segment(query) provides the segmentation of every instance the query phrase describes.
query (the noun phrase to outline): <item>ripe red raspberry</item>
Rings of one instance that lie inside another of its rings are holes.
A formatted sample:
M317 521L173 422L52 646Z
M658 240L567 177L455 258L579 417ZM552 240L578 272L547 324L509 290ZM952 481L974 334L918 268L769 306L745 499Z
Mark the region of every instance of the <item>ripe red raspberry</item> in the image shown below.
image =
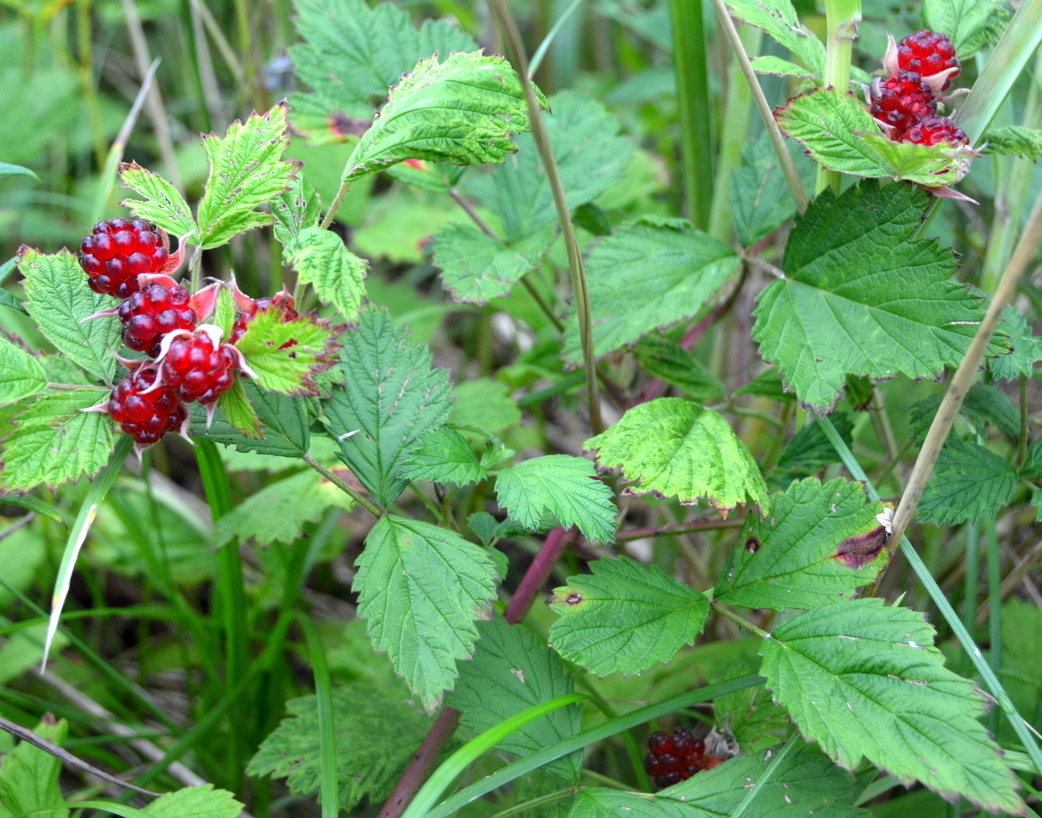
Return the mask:
M158 374L154 365L146 365L137 369L115 386L105 409L110 417L121 425L122 431L132 436L139 449L149 446L157 442L165 433L181 426L188 417L187 410L178 398L173 389L162 385L153 389Z
M184 402L197 401L203 404L211 404L232 385L240 358L236 349L229 344L219 343L205 327L191 332L186 332L172 339L162 356L161 372L164 385L173 388Z
M945 143L952 146L959 146L968 144L968 138L963 130L955 126L951 119L945 117L933 116L914 124L905 131L900 140L922 145L931 146Z
M899 68L914 72L923 77L929 77L949 69L954 69L944 80L939 90L946 90L950 85L952 80L960 74L960 64L956 56L955 49L947 35L926 29L922 29L902 39L897 46L897 61Z
M937 104L929 85L923 81L919 74L909 71L899 71L884 79L878 78L872 83L870 112L874 118L892 129L889 134L896 139L918 121L936 114Z
M158 357L162 336L174 330L194 330L199 319L191 305L191 295L187 289L175 284L167 286L157 283L153 283L128 296L119 306L118 315L123 325L123 343L131 349L145 352L152 358Z
M721 761L716 756L704 756L705 744L703 739L694 737L690 731L682 727L677 727L670 733L659 731L648 737L648 746L650 751L645 760L645 770L654 780L657 787L661 789L688 779L698 771L716 766Z
M117 218L99 223L94 227L92 235L85 238L81 244L80 264L89 277L89 285L95 292L109 294L123 299L139 289L137 275L145 273L158 273L166 266L169 256L165 232L157 230L146 221Z
M246 309L239 313L233 326L230 341L234 345L245 333L248 325L259 312L266 312L270 310L275 310L284 324L299 318L299 314L295 309L295 302L292 296L281 292L270 298L263 298L252 301Z

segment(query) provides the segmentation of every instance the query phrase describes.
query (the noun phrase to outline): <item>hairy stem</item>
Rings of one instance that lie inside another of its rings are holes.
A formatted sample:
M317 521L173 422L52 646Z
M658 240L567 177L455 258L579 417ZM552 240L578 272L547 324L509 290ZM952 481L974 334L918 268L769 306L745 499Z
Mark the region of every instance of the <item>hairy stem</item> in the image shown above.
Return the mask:
M350 497L357 503L378 518L383 515L383 511L370 500L352 488L340 478L316 460L309 453L302 456L304 462L328 480L334 485Z
M827 34L825 75L824 80L825 87L830 87L841 93L846 93L850 84L850 72L853 42L857 35L857 25L861 19L860 0L825 0ZM818 169L816 192L819 193L830 187L837 195L840 191L841 174L836 171L828 170L822 166Z

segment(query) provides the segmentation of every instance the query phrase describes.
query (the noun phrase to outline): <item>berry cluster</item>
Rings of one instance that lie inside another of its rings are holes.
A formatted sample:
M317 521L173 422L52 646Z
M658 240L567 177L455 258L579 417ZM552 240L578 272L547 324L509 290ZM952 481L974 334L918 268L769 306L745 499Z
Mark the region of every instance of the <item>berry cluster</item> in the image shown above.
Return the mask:
M955 126L950 118L938 115L937 94L949 88L952 80L961 72L954 48L946 35L923 29L904 38L898 44L892 41L882 64L890 76L875 78L870 89L870 112L893 140L930 146L942 144L957 146L969 144L965 132Z
M277 308L293 318L297 317L292 298L285 294L255 302L237 291L236 298L242 311L236 322L232 343L224 343L217 326L199 323L212 311L219 285L204 288L194 295L164 274L179 266L181 253L170 255L166 233L144 221L119 218L99 223L81 244L80 261L92 290L123 299L118 307L91 317L118 316L122 326L122 340L129 349L145 353L151 360L122 361L131 372L113 389L108 400L93 409L106 412L133 438L139 450L157 442L168 431L179 430L184 435L188 419L186 403L200 402L211 415L216 400L232 386L238 370L249 371L233 342L243 335L249 321L262 309Z
M705 742L700 738L694 737L690 731L682 727L677 727L671 733L662 731L655 732L648 739L649 752L645 760L645 771L653 777L657 788L662 789L686 780L699 771L711 769L722 763L722 759L714 755L705 755Z

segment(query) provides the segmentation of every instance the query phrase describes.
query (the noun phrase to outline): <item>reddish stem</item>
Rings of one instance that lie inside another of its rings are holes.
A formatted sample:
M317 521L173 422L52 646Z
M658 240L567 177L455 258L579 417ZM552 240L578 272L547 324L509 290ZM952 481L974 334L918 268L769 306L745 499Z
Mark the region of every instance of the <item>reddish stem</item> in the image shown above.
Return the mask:
M511 624L516 624L522 620L530 608L536 596L541 590L563 550L573 538L576 528L564 529L558 526L548 534L507 607L504 618Z

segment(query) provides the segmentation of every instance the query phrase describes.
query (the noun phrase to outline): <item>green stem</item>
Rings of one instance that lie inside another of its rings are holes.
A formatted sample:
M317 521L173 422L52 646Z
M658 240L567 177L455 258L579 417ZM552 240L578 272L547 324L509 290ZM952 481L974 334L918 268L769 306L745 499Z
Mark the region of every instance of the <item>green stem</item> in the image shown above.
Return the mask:
M586 395L591 427L596 435L604 430L600 409L592 334L592 323L589 294L584 268L568 205L539 100L529 78L527 60L518 29L505 0L490 0L489 5L507 44L520 79L528 108L529 124L553 197L567 253L572 290L577 308L580 338L586 375Z
M708 227L710 206L713 200L713 168L712 115L707 73L706 41L703 22L702 0L670 0L670 10L672 27L674 68L676 79L684 201L686 213L697 228L704 230Z
M352 183L345 179L341 184L334 199L320 225L324 229L328 229L332 223L336 213L350 189Z
M861 20L860 0L825 0L827 36L826 49L826 59L824 83L827 88L833 88L842 93L846 92L850 84L850 71L853 42L857 35L857 25ZM830 187L837 195L840 190L841 176L840 172L828 170L822 166L818 170L816 189L817 194Z
M337 818L339 811L339 785L337 773L337 737L330 675L323 646L314 623L301 612L296 619L305 635L314 675L317 707L320 776L320 794L322 818Z
M711 606L716 613L746 629L751 631L761 638L766 639L772 638L768 632L754 625L719 603L711 602Z
M357 503L378 518L383 515L383 511L371 501L348 485L342 480L316 460L309 453L302 456L304 462L319 473L334 485L349 496Z

